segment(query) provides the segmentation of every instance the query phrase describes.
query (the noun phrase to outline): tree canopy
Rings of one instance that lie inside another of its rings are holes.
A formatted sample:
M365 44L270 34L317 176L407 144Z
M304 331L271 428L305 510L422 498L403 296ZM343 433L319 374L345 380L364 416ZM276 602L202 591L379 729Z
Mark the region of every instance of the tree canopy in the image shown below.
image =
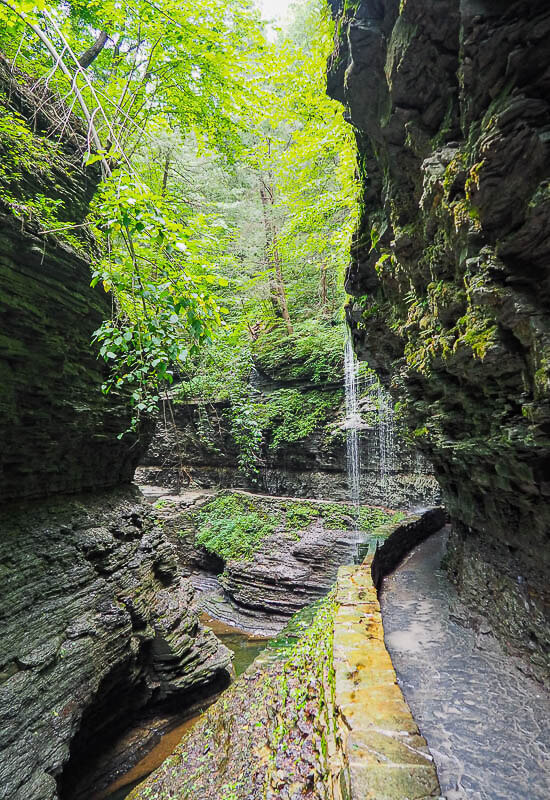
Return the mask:
M142 0L95 2L0 1L0 47L13 64L34 80L38 96L42 86L59 93L88 128L88 145L82 159L88 165L101 163L103 179L87 221L103 256L95 260L92 281L113 294L113 315L95 333L101 355L112 367L105 391L129 385L138 421L142 411L155 409L162 389L178 377L215 376L220 385L225 375L247 369L255 340L274 329L290 339L316 325L327 330L341 322L342 278L356 217L355 146L340 106L325 93L325 66L333 31L322 0L301 0L292 6L287 24L270 37L258 10L249 0ZM43 224L79 246L55 204L44 205Z

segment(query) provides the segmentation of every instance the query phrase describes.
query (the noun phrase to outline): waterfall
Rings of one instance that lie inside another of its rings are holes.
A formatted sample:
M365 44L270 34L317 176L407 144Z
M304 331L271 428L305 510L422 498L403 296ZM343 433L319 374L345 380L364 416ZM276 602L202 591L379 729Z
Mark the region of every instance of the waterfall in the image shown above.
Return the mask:
M346 339L344 364L345 372L345 389L346 417L344 425L346 432L346 450L348 483L350 498L354 508L355 523L358 527L360 504L360 463L359 436L358 432L361 422L359 411L357 378L358 366L352 343L351 335L349 331Z
M383 500L387 502L390 498L386 495L390 488L390 481L395 469L395 445L394 412L391 396L383 387L375 373L370 370L359 378L359 390L361 395L370 397L369 413L375 412L374 433L374 440L375 450L367 455L368 460L367 467L378 470L378 481L380 493L384 495Z

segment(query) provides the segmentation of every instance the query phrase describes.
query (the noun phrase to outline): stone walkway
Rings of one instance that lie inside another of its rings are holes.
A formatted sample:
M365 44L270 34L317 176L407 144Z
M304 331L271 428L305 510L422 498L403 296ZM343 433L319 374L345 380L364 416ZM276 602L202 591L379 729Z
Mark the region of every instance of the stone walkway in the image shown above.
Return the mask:
M521 673L520 662L506 655L488 632L475 632L458 624L462 614L455 590L439 567L445 548L445 533L435 535L418 547L384 583L381 600L386 642L404 694L437 765L442 794L449 800L550 800L550 698L541 686Z

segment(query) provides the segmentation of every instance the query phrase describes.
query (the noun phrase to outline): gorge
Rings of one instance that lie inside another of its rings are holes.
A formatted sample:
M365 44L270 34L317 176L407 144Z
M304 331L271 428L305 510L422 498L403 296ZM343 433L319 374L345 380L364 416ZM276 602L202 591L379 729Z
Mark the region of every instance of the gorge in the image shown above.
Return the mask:
M550 12L543 0L329 0L303 0L270 35L251 3L134 2L126 5L0 3L0 454L0 800L407 800L546 800L550 791L550 523L549 272Z

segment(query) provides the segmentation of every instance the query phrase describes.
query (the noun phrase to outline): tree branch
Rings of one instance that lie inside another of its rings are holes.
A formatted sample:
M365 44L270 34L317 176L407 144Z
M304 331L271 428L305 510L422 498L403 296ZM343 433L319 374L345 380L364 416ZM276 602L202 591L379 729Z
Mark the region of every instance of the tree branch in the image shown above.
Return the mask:
M82 68L86 68L91 65L101 52L103 49L109 37L106 31L101 31L93 45L88 49L78 58L78 62Z

